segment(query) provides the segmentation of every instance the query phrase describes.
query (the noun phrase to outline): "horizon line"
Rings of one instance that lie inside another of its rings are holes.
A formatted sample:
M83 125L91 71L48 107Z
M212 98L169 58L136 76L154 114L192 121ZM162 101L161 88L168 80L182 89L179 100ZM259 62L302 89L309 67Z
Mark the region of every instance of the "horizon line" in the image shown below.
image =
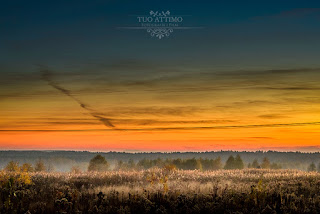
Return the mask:
M142 151L138 150L134 151L126 150L121 151L111 150L107 151L91 150L73 150L47 149L0 149L0 152L79 152L100 153L124 153L133 154L154 153L161 153L165 154L180 153L196 153L227 152L234 152L239 153L243 152L252 153L260 152L265 153L269 152L288 153L311 153L315 154L316 153L320 153L320 149L319 147L319 151L304 151L294 150L296 151L290 150L286 151L282 150L270 150L272 149L265 150L261 149L253 150L215 150L195 151L182 151L184 150L178 151Z

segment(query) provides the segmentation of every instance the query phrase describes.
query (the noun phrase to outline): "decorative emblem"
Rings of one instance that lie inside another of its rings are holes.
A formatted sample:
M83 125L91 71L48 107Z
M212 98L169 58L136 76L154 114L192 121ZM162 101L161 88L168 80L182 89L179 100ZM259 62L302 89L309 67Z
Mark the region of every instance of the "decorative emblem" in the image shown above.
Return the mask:
M170 33L174 32L172 28L158 27L156 28L148 28L147 31L153 38L154 36L158 38L158 39L162 39L164 36L169 37ZM166 17L170 16L170 11L169 11L163 12L165 11L160 12L156 11L157 12L151 11L150 10L150 15L154 17Z
M165 11L167 12L162 11L160 14L157 10L156 12L150 11L150 15L154 17L159 16L169 16L170 15L170 11Z
M151 36L154 37L154 36L160 39L164 37L164 36L169 37L170 33L174 32L173 31L173 29L169 28L168 29L164 28L148 28L147 30L148 34L149 32Z
M124 29L143 30L147 30L145 31L151 35L149 36L159 39L167 38L175 31L173 30L178 30L195 29L200 27L183 26L184 19L183 16L189 16L187 15L173 15L169 10L165 11L155 11L151 10L148 15L140 15L136 16L136 20L138 23L138 25L124 27L120 27L118 28Z

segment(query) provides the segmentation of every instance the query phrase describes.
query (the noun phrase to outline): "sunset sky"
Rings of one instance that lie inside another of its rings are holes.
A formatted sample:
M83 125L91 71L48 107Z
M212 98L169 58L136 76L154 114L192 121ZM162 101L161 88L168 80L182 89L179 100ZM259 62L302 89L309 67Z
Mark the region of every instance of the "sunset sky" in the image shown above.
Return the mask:
M119 1L6 1L0 8L0 150L13 149L36 149L110 151L185 151L243 150L320 151L320 1L222 1L209 3L198 1ZM152 11L169 11L173 14L184 15L183 25L193 27L189 29L176 30L167 38L157 39L144 30L124 28L136 25L136 15L147 15Z

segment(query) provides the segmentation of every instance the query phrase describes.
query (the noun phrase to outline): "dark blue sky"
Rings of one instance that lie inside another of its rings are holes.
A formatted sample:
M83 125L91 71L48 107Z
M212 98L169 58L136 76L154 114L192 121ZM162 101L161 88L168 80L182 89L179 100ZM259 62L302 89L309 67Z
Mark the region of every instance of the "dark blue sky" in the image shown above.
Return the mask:
M276 68L281 67L314 67L319 65L317 61L320 51L320 3L315 1L209 1L155 1L40 1L8 1L0 7L0 25L1 63L8 67L21 67L33 69L34 64L45 64L51 66L63 67L70 64L93 63L122 60L145 60L173 64L177 63L181 64L201 66L213 66L220 69L224 68L239 69L262 67ZM190 26L202 26L202 29L181 30L173 33L171 37L160 40L152 38L144 30L125 30L117 28L132 24L135 20L134 14L146 14L151 10L170 10L172 14L186 14L191 16L185 17L184 24Z

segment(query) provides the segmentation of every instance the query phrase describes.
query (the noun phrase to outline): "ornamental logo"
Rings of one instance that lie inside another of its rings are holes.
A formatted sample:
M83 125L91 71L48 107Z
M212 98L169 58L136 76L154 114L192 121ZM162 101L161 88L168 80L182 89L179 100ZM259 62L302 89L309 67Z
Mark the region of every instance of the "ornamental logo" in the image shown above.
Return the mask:
M146 15L135 15L136 20L135 25L137 26L127 27L121 27L119 28L126 29L130 29L143 30L147 32L150 36L158 39L162 39L168 37L176 30L182 30L198 28L200 27L184 26L184 18L190 16L188 15L172 15L170 11L168 11L170 10L158 12L160 11L152 11L152 10Z
M164 12L164 11L160 12L156 11L157 12L151 11L150 12L150 16L138 16L137 19L138 21L141 25L141 27L145 27L147 31L153 37L157 37L155 38L161 39L166 36L167 38L173 32L174 28L177 28L183 21L183 17L181 16L170 16L170 11L168 11Z

